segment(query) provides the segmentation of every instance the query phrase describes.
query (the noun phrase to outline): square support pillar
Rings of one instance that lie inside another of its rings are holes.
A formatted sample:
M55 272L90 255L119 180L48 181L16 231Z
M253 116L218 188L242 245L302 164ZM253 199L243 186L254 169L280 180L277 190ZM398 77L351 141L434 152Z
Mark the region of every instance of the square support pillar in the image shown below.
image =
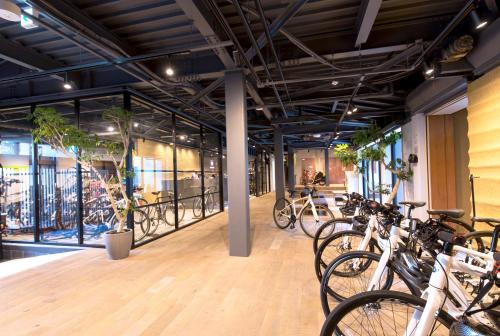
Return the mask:
M329 151L328 147L326 148L325 149L325 182L326 186L329 186L330 184L329 167Z
M294 148L289 145L288 146L288 189L293 190L295 189L295 184L296 184L295 180L294 159Z
M229 252L230 256L241 256L246 257L250 255L251 248L250 233L249 192L248 159L247 114L245 76L241 69L225 71L226 124L227 155L228 191L228 224Z
M274 130L274 144L275 166L275 181L276 195L276 199L283 198L285 195L285 185L284 162L283 136L280 130L278 130Z

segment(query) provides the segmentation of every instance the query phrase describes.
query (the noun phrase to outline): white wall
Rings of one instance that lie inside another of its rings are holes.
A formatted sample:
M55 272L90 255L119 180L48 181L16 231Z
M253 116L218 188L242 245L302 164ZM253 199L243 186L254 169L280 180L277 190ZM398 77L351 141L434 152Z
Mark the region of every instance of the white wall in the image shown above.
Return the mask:
M409 154L416 154L418 157L418 164L412 164L414 175L411 181L404 181L404 196L406 201L425 201L428 205L429 199L427 153L427 128L426 115L422 114L419 114L412 116L411 121L402 127L403 153L403 157L406 161ZM424 219L427 217L426 211L429 207L425 206L414 211L415 216Z
M270 157L270 181L271 187L270 185L271 191L272 192L276 191L275 190L275 159L274 154L271 154Z

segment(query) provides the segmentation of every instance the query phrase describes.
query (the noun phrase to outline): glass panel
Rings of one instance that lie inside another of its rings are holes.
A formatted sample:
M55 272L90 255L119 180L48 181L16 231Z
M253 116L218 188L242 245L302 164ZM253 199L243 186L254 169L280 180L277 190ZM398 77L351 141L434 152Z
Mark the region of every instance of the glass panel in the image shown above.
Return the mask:
M202 218L201 198L202 194L201 183L202 174L201 173L200 150L198 149L181 146L177 145L177 170L178 182L177 180L179 203L178 201L179 211L179 225L183 226Z
M249 177L249 185L250 195L256 195L257 189L257 184L255 170L255 156L251 155L249 155L248 171Z
M200 146L200 126L178 117L176 119L176 130L177 144L179 145L197 148L201 147Z
M14 130L1 128L0 139L0 230L4 240L34 241L34 206L32 196L33 185L32 182L32 142L30 134ZM24 121L25 115L29 112L29 108L19 108L10 110L14 114L7 114L7 118L22 116Z
M96 173L82 167L83 207L83 219L84 243L89 244L103 244L103 233L114 228L118 224L108 196ZM102 115L103 111L112 107L123 107L123 99L122 95L111 96L83 99L80 102L80 108L81 114L80 121L80 128L103 139L117 138L118 132L113 128L116 126L108 121L103 120ZM96 167L100 175L105 179L109 179L116 176L116 171L114 166L112 157L100 152L95 155L94 167ZM115 196L118 201L122 198L118 192Z
M208 128L204 127L203 128L203 139L202 143L203 147L204 148L209 150L218 151L220 147L219 140L219 133Z
M402 146L402 138L398 139L394 146L394 160L401 159L403 159ZM404 187L405 183L400 183L400 184L396 197L396 202L399 202L404 200Z
M219 189L220 176L219 163L219 155L213 152L209 151L204 151L204 175L205 197L205 215L208 216L212 214L220 211Z
M40 241L44 242L65 243L78 243L77 192L77 178L76 163L75 159L53 148L47 144L43 143L38 145L39 192L40 208ZM71 123L75 122L74 104L72 100L68 101L37 105L41 107L49 107L54 108Z
M135 146L133 154L134 176L134 198L136 206L147 214L149 218L149 229L145 232L135 231L136 240L148 240L175 229L174 192L173 151L173 145L147 140L140 139L135 141Z
M392 191L392 173L382 165L380 167L381 171L381 175L382 179L381 184L381 188L386 192L382 194L382 203L386 203L388 199L390 194L386 193ZM392 159L392 153L391 146L387 146L385 150L385 162L387 163L391 161Z

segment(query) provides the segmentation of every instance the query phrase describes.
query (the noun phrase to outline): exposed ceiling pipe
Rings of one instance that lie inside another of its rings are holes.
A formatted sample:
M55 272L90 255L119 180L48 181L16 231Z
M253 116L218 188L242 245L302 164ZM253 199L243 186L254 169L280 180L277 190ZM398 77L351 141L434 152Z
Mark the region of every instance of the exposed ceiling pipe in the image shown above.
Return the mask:
M256 51L261 63L264 67L268 80L273 80L269 70L266 65L266 62L254 37L248 22L242 10L238 0L235 0L235 6L240 17L243 23L244 27L251 42L253 46ZM276 97L279 102L284 117L287 117L287 113L284 105L282 101L279 93L275 85L273 83L272 87Z

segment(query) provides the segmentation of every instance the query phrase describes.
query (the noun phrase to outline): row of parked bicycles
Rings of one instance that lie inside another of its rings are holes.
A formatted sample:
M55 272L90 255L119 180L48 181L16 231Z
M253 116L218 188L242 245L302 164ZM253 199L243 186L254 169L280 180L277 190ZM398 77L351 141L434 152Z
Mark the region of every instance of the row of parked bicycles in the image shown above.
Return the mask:
M412 215L414 209L425 206L424 202L401 202L397 205L380 203L366 199L356 193L346 194L346 203L340 210L344 217L323 222L320 214L328 211L303 208L298 212L309 211L316 226L306 226L309 235L316 229L313 236L314 268L319 281L321 306L326 318L320 335L500 335L500 254L497 250L497 243L500 232L500 218L472 218L472 225L462 220L465 211L455 209L449 210L428 210L428 218L422 220ZM287 220L293 224L296 211L290 201L287 210L281 209L282 201L278 200L274 210L274 218L277 225L283 229ZM490 231L476 231L474 226L491 227ZM307 197L315 204L312 195Z

